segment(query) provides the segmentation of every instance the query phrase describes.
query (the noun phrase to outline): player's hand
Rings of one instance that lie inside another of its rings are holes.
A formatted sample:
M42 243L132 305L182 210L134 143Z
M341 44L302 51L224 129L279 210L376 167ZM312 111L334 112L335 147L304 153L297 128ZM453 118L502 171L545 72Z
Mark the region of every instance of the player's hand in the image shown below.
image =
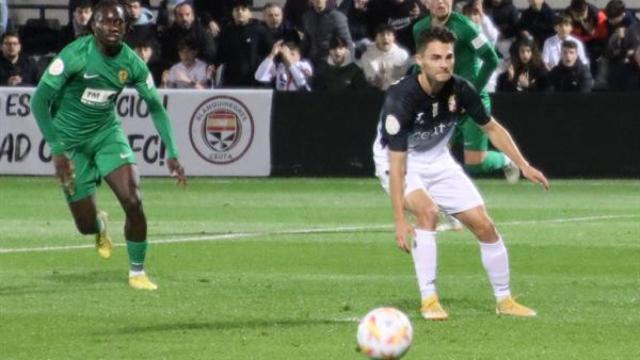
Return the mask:
M168 159L167 164L167 166L172 177L176 177L177 179L177 185L187 186L187 180L184 169L177 159Z
M415 235L415 231L412 225L403 220L396 222L395 226L396 234L395 233L396 238L396 242L399 248L403 251L407 253L411 252L410 242L407 238Z
M535 168L531 166L526 166L521 169L523 176L535 183L540 184L544 187L545 191L547 191L551 188L548 180L542 172Z
M55 170L55 175L59 178L62 185L69 195L73 196L75 192L75 175L73 162L68 158L64 155L53 155L53 159Z

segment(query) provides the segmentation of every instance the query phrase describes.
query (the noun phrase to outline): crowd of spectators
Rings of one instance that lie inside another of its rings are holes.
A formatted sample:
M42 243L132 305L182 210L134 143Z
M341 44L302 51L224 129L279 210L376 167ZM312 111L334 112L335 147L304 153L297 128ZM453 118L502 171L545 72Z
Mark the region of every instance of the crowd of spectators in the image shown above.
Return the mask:
M412 69L415 47L412 31L413 25L428 13L425 0L289 0L266 4L257 20L253 0L163 0L158 7L152 9L148 0L121 0L129 11L130 28L125 40L147 63L158 86L173 88L269 87L282 91L335 91L346 88L375 87L384 90ZM543 0L529 0L529 8L518 10L511 0L457 0L453 7L474 22L500 54L501 64L488 85L490 90L509 92L546 91L588 92L594 90L640 90L640 22L622 0L609 0L601 10L586 0L572 0L566 9L553 9ZM0 86L34 86L53 55L50 41L41 49L21 43L22 31L15 31L10 23L6 0L0 0L0 28L2 51L0 59ZM69 0L69 23L57 30L57 51L77 38L90 32L91 8L98 0Z

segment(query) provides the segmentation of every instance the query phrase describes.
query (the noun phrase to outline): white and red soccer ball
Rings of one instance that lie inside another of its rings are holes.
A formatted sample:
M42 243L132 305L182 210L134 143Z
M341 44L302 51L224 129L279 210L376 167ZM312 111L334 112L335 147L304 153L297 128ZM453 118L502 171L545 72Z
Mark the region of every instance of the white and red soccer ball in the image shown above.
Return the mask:
M357 334L357 342L361 352L365 355L372 359L400 359L408 350L412 341L413 331L412 326L407 316L402 312L394 308L386 307L381 307L370 311L359 323Z

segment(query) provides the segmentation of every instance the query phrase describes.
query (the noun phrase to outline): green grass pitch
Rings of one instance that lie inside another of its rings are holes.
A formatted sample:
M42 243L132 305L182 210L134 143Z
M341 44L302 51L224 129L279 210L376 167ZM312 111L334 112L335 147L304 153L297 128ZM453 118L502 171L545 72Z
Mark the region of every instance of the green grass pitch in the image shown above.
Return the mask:
M640 181L554 181L549 194L527 182L511 186L497 179L477 182L510 252L513 291L521 302L538 310L539 316L533 319L500 318L495 315L492 294L480 261L478 246L469 232L439 234L439 288L443 304L450 314L450 321L434 323L419 319L419 299L411 258L395 248L389 200L374 179L192 179L186 189L176 188L169 179L143 179L144 202L149 224L150 249L146 269L161 288L153 293L130 290L126 284L127 259L122 237L123 214L107 186L98 189L98 205L111 214L110 230L118 246L111 261L100 260L91 246L93 238L77 235L60 190L52 178L0 177L0 359L365 359L355 351L356 319L381 304L397 307L409 315L414 325L414 344L405 359L640 359Z

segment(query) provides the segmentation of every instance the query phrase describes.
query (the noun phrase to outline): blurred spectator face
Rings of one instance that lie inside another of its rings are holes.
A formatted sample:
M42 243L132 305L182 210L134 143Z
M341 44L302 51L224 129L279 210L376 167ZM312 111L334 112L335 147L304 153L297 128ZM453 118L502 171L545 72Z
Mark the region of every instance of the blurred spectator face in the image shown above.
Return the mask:
M286 46L283 48L287 49L283 51L288 51L290 60L291 60L291 63L294 64L300 61L301 57L301 55L299 49L295 48L290 48Z
M320 12L326 9L327 4L327 0L311 0L311 3L313 7L316 12Z
M143 45L144 46L139 46L135 47L135 51L141 59L142 58L145 63L149 62L153 54L153 50L151 46Z
M609 18L607 20L611 25L615 25L620 24L623 20L625 16L625 13L623 13L615 17Z
M464 15L470 19L472 21L477 24L481 24L482 20L482 16L478 8L474 7L468 7L470 8L465 7L463 10Z
M73 14L74 20L78 25L84 26L87 26L90 20L92 15L92 11L91 7L78 7L74 10Z
M282 9L278 6L270 6L272 7L265 8L263 16L265 22L269 28L278 28L282 24L283 14Z
M2 54L5 58L10 60L18 57L21 51L21 44L19 38L16 36L6 36L2 42Z
M390 50L392 46L395 42L395 36L393 32L384 31L377 34L376 35L375 39L376 47L380 50L384 52L386 52Z
M345 62L348 49L344 46L338 46L338 47L331 49L330 49L329 53L330 57L334 64L338 65L342 65Z
M450 15L452 6L452 0L431 0L429 3L429 9L431 13L439 20L443 20Z
M557 25L556 26L556 31L558 35L561 39L565 39L571 32L572 31L572 27L571 23L561 23Z
M177 51L181 62L182 63L187 66L189 66L193 64L194 63L197 56L197 50L189 47L183 47Z
M140 2L141 1L130 1L129 4L129 12L132 18L135 20L139 19L141 15L142 11L142 6Z
M566 66L569 67L573 67L577 60L577 49L574 48L562 47L561 58L562 63Z
M519 56L521 63L526 64L527 64L531 61L532 55L532 48L526 45L521 45L519 48Z
M232 16L235 24L238 25L245 25L249 22L252 17L251 9L245 6L237 6L233 8L232 12Z
M369 2L369 0L354 0L354 8L357 9L361 10L366 8Z
M194 12L192 6L188 3L182 3L176 7L174 11L175 15L175 23L180 27L187 30L191 28L195 20Z
M535 9L538 10L540 10L541 9L543 4L544 4L544 0L529 0L530 6Z

